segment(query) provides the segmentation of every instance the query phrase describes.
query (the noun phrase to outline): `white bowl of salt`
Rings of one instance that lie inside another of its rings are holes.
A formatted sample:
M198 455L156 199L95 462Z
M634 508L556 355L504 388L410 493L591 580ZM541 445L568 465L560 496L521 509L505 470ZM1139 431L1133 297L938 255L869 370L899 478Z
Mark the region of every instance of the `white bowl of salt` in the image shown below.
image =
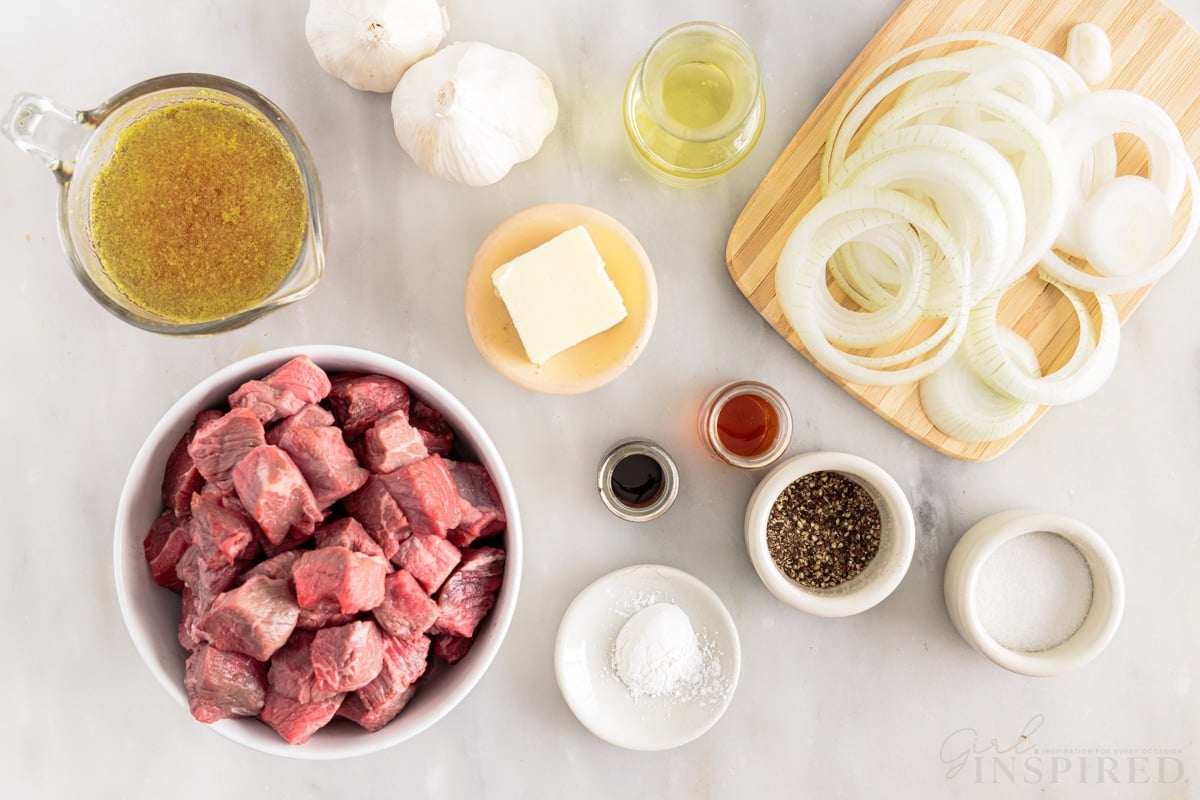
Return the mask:
M740 645L733 619L717 595L697 577L664 565L643 564L618 570L595 581L579 594L565 613L555 642L555 674L561 693L578 720L595 735L617 746L637 750L663 750L683 745L702 735L718 721L730 703L738 681L740 665Z
M1086 524L1062 515L1024 511L1005 511L980 520L960 538L947 563L944 584L945 599L951 620L967 643L998 665L1019 674L1036 677L1058 675L1081 667L1096 657L1110 641L1121 620L1124 604L1124 583L1117 560L1108 545Z

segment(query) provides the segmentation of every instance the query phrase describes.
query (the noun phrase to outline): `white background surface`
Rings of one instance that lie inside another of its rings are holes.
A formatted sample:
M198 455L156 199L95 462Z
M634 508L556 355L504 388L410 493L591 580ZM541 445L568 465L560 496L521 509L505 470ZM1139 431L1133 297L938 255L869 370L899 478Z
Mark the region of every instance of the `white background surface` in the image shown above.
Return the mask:
M561 103L559 127L540 154L494 187L473 190L428 179L409 162L392 137L387 96L357 93L320 71L304 42L302 2L152 2L5 2L0 27L0 98L32 90L82 109L147 76L178 71L211 71L251 84L278 103L306 135L322 177L330 228L327 277L312 297L239 331L209 339L179 340L142 333L106 314L76 284L56 241L54 181L45 168L7 144L0 145L0 331L5 341L0 472L0 650L0 797L81 797L625 797L1010 797L1021 791L1052 797L1190 797L1200 782L1199 502L1200 466L1200 250L1163 281L1125 328L1117 372L1100 394L1047 415L1016 448L992 463L964 464L936 454L899 433L826 380L763 322L730 282L722 259L729 228L767 168L835 79L896 7L896 1L756 3L672 0L606 3L448 0L453 40L479 39L523 53L551 75ZM124 631L111 585L111 526L126 467L158 416L195 381L242 356L278 346L322 342L377 349L425 370L458 395L489 429L512 473L526 526L527 557L521 603L498 660L469 697L432 730L392 751L345 763L305 763L261 756L206 730L153 684ZM835 449L865 455L891 472L910 496L918 521L918 550L906 580L884 604L855 618L822 621L781 606L758 582L741 543L741 517L756 479L705 460L693 431L698 404L711 387L732 378L757 378L779 386L792 404L797 429L792 451ZM515 211L543 201L586 202L623 220L640 238L656 266L661 299L657 329L641 360L617 382L584 397L532 395L491 372L471 344L462 311L463 279L473 251L493 226ZM678 750L650 755L619 750L593 737L573 718L554 685L551 654L559 618L577 591L612 568L657 561L692 572L721 595L739 626L743 650L742 682L725 717L706 736ZM1013 506L1060 512L1084 519L1105 535L1123 565L1129 594L1124 624L1100 660L1069 676L1036 680L1005 673L967 647L951 628L942 599L942 568L955 539L979 517ZM619 108L627 72L659 31L692 17L725 21L747 37L762 58L768 106L766 129L752 157L721 183L692 192L666 188L642 174L625 142ZM632 434L654 437L679 461L684 485L675 507L659 521L638 526L611 518L594 493L595 465L609 444ZM1069 765L1053 782L1048 750L1113 751L1121 786L1098 782L1098 754L1065 756ZM994 770L992 741L1008 749L1027 732L1014 780ZM955 775L945 762L972 746L984 753ZM1172 0L1195 25L1200 2ZM1043 759L1039 777L1029 771L1034 747Z

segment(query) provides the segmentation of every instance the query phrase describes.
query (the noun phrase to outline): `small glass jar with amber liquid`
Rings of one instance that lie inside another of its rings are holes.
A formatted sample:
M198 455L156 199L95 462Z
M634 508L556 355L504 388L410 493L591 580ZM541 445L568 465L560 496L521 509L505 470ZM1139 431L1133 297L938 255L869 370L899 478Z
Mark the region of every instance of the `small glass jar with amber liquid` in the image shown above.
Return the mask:
M729 465L743 469L761 469L775 462L786 450L790 444L792 435L792 421L789 406L781 394L770 386L754 381L736 381L717 388L706 399L700 409L698 424L700 438L715 458Z
M757 58L747 42L733 30L713 22L688 22L666 31L652 46L634 70L626 89L624 104L625 125L635 150L656 177L676 185L694 185L729 171L747 155L759 138L765 117L765 104Z

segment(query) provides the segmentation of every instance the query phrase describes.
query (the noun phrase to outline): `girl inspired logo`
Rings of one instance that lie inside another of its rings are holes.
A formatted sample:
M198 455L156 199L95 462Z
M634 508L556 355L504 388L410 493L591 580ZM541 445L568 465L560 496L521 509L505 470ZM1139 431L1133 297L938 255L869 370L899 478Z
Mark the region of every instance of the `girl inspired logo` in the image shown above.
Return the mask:
M984 738L975 728L961 728L948 735L941 745L940 759L947 767L945 779L975 782L979 784L1060 784L1064 783L1133 784L1172 784L1184 781L1185 769L1181 750L1165 748L1046 748L1035 743L1034 735L1044 724L1045 716L1037 713L1027 722L1016 736L1010 739Z

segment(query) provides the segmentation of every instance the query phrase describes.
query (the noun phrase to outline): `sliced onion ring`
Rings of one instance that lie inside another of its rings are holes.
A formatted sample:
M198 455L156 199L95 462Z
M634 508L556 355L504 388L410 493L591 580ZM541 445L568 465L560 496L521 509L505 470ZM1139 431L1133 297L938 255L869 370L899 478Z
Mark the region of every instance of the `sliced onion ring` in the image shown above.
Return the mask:
M807 350L821 367L849 382L864 384L897 385L919 380L950 358L965 336L969 308L966 282L969 274L969 257L933 210L898 191L851 187L823 198L799 222L783 248L776 270L776 292L781 309ZM894 370L877 369L860 365L828 341L821 328L817 297L826 285L827 263L836 250L860 231L861 225L834 220L851 211L865 212L878 211L903 219L933 240L944 257L941 261L959 289L960 304L950 319L952 327L937 351L923 361Z
M970 363L981 379L999 392L1026 402L1044 405L1059 405L1079 400L1093 393L1107 380L1115 364L1120 341L1120 322L1114 305L1108 296L1096 295L1101 315L1100 329L1095 337L1089 312L1077 292L1049 276L1043 275L1044 280L1057 288L1072 305L1079 323L1079 336L1075 352L1066 365L1044 376L1030 375L1016 364L1001 340L996 315L1002 292L997 292L976 306L970 313L969 333L964 343Z
M960 348L953 358L936 371L922 380L919 385L919 394L922 407L930 421L945 434L966 442L984 442L1003 438L1016 432L1032 418L1040 406L1015 399L999 392L981 380L971 367L964 348ZM1037 356L1029 342L1011 330L999 329L1001 344L1020 369L1030 375L1040 375Z

